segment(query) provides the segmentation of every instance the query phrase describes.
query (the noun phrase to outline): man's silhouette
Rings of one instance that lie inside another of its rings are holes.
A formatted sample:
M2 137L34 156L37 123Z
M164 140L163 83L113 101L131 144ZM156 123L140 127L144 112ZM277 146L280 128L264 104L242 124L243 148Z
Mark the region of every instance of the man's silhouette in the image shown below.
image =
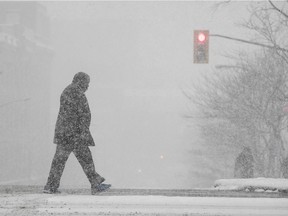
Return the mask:
M91 193L93 194L104 191L111 187L111 185L102 183L106 180L96 172L91 152L88 146L96 146L89 130L91 119L91 114L87 99L84 93L89 88L90 78L85 72L79 72L74 77L72 83L65 88L60 97L60 108L55 128L54 143L57 144L56 151L52 163L48 179L43 192L46 193L59 193L58 189L60 184L60 180L67 160L71 152L73 152L79 162L91 185Z

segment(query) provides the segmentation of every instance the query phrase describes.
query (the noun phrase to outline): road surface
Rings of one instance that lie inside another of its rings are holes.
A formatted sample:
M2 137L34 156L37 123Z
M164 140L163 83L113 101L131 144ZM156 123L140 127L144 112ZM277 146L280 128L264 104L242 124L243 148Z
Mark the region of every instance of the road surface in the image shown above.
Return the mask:
M195 190L149 190L113 189L108 192L93 196L89 194L88 190L65 190L60 194L55 195L47 194L42 194L40 190L36 192L34 187L20 190L13 187L4 189L0 187L0 215L11 216L29 216L33 215L46 216L51 215L55 216L78 215L84 216L97 215L137 215L141 216L154 215L171 215L224 216L236 216L241 215L245 216L249 215L256 216L288 216L288 198L286 194L270 193L269 197L263 193L239 193L241 197L236 197L237 192L228 193L223 191Z

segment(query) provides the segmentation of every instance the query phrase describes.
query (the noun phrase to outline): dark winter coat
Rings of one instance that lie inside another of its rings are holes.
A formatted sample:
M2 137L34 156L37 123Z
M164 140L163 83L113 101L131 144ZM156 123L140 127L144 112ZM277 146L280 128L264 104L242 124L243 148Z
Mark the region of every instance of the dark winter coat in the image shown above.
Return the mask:
M81 145L96 146L89 130L91 119L91 114L87 99L84 93L75 82L66 87L61 95L60 102L60 108L55 128L54 143L59 144L70 146Z

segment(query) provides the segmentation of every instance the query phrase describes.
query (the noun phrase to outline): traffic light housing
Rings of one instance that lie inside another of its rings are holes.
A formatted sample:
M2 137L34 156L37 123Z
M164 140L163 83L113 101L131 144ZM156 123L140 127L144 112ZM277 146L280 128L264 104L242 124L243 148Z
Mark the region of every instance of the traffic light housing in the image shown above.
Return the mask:
M202 64L209 63L209 31L207 30L194 30L194 63L198 63Z

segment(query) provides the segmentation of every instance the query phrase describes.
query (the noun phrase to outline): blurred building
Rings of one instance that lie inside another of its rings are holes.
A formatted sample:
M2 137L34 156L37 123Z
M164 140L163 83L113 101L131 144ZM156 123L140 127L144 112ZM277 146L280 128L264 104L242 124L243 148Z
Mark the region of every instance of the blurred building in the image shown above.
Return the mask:
M0 182L20 183L40 178L43 172L41 166L45 153L41 151L49 139L49 77L50 63L53 55L53 51L49 44L50 31L49 20L45 7L37 2L6 2L0 2L0 120Z

